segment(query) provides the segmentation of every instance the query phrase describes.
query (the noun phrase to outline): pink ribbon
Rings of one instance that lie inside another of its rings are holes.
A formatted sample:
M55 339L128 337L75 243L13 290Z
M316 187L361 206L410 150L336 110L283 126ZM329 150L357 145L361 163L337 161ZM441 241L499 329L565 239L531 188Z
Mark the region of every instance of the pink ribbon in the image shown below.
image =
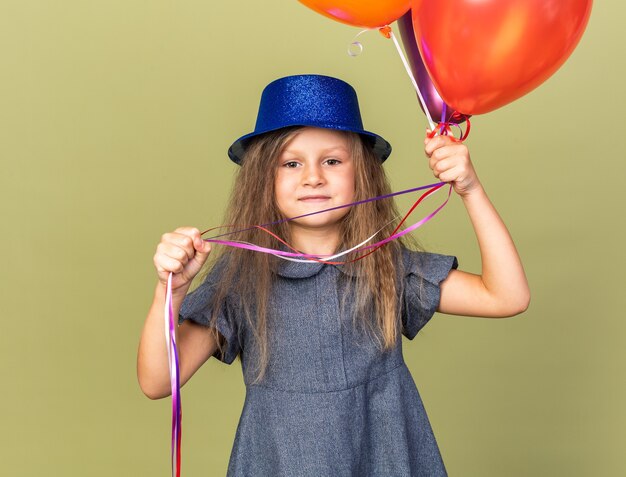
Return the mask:
M182 412L180 386L180 370L176 340L176 329L177 325L174 321L174 315L172 301L172 272L168 277L164 314L165 322L165 333L171 387L172 403L171 471L173 477L180 477L181 461L182 423ZM300 258L304 261L315 262L333 259L351 252L356 252L374 249L415 230L433 218L448 202L451 195L452 185L450 184L447 196L442 204L429 214L414 224L403 230L397 232L378 242L369 245L365 244L380 232L380 230L358 246L335 255L315 255L272 249L237 241L221 240L217 238L241 232L242 230L227 233L203 240L213 243L250 250L262 253L269 253L281 258L289 259ZM445 183L441 182L389 194L302 215L259 226L263 228L280 223L304 217L394 196L431 188L427 195L441 188ZM404 219L412 212L414 206ZM205 233L213 229L208 229Z
M180 388L180 370L176 340L176 325L173 312L171 283L173 274L170 272L167 285L165 305L165 334L169 368L172 400L172 427L171 450L171 466L172 476L180 477L182 431L181 427L182 423L182 412Z
M217 239L217 237L234 234L251 228L248 228L237 231L222 234L212 238L203 239L208 242L249 250L262 253L268 253L279 257L280 258L287 257L312 259L307 261L315 261L334 258L344 255L351 252L358 252L367 250L381 246L393 240L409 233L418 228L433 218L448 202L451 194L452 186L450 185L447 197L444 202L431 213L413 225L386 238L373 244L351 249L335 255L314 255L296 252L291 252L263 247L244 242ZM373 198L353 203L330 208L279 221L264 225L259 227L264 228L268 226L338 209L393 196L430 188L439 188L446 184L442 181L441 183L433 184Z

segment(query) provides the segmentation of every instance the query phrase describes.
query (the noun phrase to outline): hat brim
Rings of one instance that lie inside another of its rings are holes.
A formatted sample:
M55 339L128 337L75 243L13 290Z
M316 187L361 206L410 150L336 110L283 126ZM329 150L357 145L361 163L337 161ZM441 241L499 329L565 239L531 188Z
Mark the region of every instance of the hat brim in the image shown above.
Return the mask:
M382 137L371 132L363 130L347 128L335 125L319 125L295 124L288 126L282 126L277 128L258 131L242 136L231 145L228 151L229 158L238 165L241 165L248 143L254 138L270 132L277 131L286 127L314 127L358 133L365 142L371 146L375 155L383 162L388 158L391 153L392 149L391 145Z

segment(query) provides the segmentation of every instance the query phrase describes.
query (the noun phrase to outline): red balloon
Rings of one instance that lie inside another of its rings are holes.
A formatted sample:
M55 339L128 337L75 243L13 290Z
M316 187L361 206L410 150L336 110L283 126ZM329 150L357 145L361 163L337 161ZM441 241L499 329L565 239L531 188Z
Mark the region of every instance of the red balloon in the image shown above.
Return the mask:
M566 60L579 42L590 16L593 0L415 0L412 6L414 31L419 50L433 82L445 102L463 114L483 114L509 103L526 94L548 79Z
M412 0L298 0L303 4L316 11L328 17L353 26L371 28L382 27L391 23L408 11Z

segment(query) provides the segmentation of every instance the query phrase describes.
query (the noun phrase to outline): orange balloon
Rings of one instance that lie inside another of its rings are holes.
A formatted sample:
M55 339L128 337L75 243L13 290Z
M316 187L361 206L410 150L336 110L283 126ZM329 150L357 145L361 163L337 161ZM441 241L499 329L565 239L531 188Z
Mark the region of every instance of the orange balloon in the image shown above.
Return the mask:
M303 4L319 13L336 20L353 26L371 28L381 27L391 23L407 12L411 4L411 0L298 0Z
M566 60L579 42L590 16L593 0L415 0L412 6L413 24L416 40L424 63L434 84L444 101L461 113L474 115L486 113L511 102L531 91L550 77Z

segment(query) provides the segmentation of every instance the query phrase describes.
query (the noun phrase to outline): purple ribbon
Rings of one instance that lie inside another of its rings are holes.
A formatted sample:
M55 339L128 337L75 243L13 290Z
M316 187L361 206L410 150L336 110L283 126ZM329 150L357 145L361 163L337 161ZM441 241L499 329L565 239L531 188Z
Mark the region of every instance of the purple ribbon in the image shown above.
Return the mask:
M282 219L274 222L260 225L262 227L268 227L274 225L301 218L335 210L361 204L384 199L413 192L444 185L447 184L444 182L439 182L433 184L421 186L397 192L395 192L384 195L334 207L301 215L294 217ZM210 237L204 240L210 240L237 233L254 229L256 226L246 228Z
M176 324L174 320L174 314L172 300L172 272L168 277L164 314L165 322L165 332L170 378L172 402L171 472L173 477L180 477L181 459L182 425L182 412L180 386L180 369L176 339ZM218 238L255 228L255 226L240 230L221 234L204 240L209 242L287 257L316 258L325 257L299 253L289 252L261 247L251 244L233 241L218 240ZM413 188L326 209L276 221L262 226L266 227L317 214L409 193L421 190L443 186L444 182ZM362 251L377 247L409 233L431 220L447 203L451 195L452 185L450 184L447 197L443 203L432 212L411 226L392 235L376 243L344 252Z
M264 253L287 257L310 258L322 258L326 256L322 255L313 255L294 252L290 252L262 247L256 245L243 242L223 240L217 238L252 229L256 227L250 227L240 230L221 234L204 240L208 242ZM262 226L265 227L313 215L356 205L408 193L444 185L445 181L433 184L414 188L388 194L326 209L276 221ZM448 194L444 202L434 211L416 223L407 228L392 235L376 243L359 248L354 252L359 252L380 246L409 233L418 228L433 218L448 202L452 191L452 185L450 184Z
M178 352L176 344L176 325L174 322L174 313L173 309L171 284L172 278L172 272L168 277L165 306L165 333L168 356L172 401L172 422L171 445L171 469L173 477L180 477L182 428L182 411L180 389L180 369L178 357Z

